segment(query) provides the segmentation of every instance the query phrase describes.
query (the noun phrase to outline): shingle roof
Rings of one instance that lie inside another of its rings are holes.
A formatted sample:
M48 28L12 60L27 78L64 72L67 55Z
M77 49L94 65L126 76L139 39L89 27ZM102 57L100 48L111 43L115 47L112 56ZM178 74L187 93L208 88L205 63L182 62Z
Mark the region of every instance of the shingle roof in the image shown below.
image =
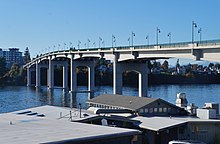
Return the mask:
M115 106L124 108L134 110L136 110L153 102L159 99L157 98L151 98L143 97L129 96L108 94L104 94L99 96L98 96L90 100L88 100L88 103L105 104L103 105Z

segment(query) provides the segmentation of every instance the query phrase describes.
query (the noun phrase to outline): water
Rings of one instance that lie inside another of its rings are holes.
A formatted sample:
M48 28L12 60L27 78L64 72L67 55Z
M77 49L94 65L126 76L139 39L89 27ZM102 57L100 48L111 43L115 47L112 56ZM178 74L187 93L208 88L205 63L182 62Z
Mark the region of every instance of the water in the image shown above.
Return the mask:
M39 89L31 88L23 86L9 86L7 87L0 87L0 113L10 112L13 111L39 106L48 104L51 105L69 107L77 107L78 104L81 103L83 108L86 108L87 106L86 102L88 98L88 94L84 93L79 93L75 96L71 96L68 92L64 92L64 91L60 89L56 89L51 92L47 91L46 87ZM220 103L220 84L213 84L207 85L168 85L150 86L148 90L149 95L154 98L161 98L174 104L176 99L176 94L179 92L185 92L189 103L194 103L201 108L205 102L216 102ZM100 87L96 87L96 91L95 96L105 93L112 93L113 91L112 87L108 86L102 86ZM139 95L138 94L138 89L130 87L123 87L123 95L135 96ZM86 87L79 87L80 90L86 90Z

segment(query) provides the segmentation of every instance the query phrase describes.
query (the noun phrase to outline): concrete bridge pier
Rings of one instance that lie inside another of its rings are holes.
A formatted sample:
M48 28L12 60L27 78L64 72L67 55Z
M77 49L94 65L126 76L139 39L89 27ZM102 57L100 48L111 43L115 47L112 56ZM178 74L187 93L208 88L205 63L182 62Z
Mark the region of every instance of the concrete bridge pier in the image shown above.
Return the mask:
M65 61L63 64L63 88L64 90L68 89L68 61Z
M148 96L147 92L148 86L148 63L146 62L142 63L136 62L138 63L132 62L118 62L116 61L112 64L114 64L113 79L113 93L116 94L122 94L123 81L122 83L123 72L128 71L134 71L138 73L139 75L139 97L144 97Z
M79 66L86 66L88 69L88 96L89 98L93 97L93 93L95 88L95 62L97 62L93 59L83 60L73 60L73 59L72 57L70 61L71 77L71 87L70 92L77 92L77 79L76 68Z
M40 77L40 63L39 65L38 61L36 61L36 83L35 87L40 87L41 86Z
M48 71L47 72L48 78L47 76L48 80L47 83L49 91L51 89L53 89L54 85L54 66L53 62L51 58L51 55L49 58Z
M70 82L71 80L70 85L70 93L76 92L77 90L77 82L76 67L76 63L74 61L74 54L71 54L70 57Z
M50 61L52 62L51 67L50 75L49 76L51 80L51 82L50 82L52 87L51 88L53 87L54 83L54 65L58 65L63 67L63 84L62 88L65 90L68 89L68 61L64 60L65 61Z
M32 82L32 72L36 71L35 70L32 66L28 66L27 69L27 86L29 86L29 87L33 85Z

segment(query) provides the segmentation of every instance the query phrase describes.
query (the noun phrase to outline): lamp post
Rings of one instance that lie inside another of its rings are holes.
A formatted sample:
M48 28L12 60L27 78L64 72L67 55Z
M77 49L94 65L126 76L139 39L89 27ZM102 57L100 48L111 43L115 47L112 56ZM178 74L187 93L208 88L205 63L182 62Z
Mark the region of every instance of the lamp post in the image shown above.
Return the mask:
M115 36L113 34L112 36L112 48L113 48L115 40Z
M88 38L88 48L89 50L89 45L90 41Z
M171 44L171 32L169 32L167 36L168 36L169 40L169 44Z
M102 41L103 47L105 47L105 41L104 40Z
M69 47L71 50L72 46L72 42L69 42Z
M194 28L197 28L197 24L193 21L192 22L192 45L194 42Z
M158 39L160 31L160 30L157 26L156 31L156 44L158 47Z
M79 107L80 117L81 119L81 103L79 103Z
M54 52L55 46L54 44L53 48L53 52Z
M135 33L133 31L131 36L132 40L132 48L133 46L133 38L135 35Z
M201 44L202 36L202 30L203 29L199 28L198 32L200 36L200 42Z
M78 51L80 48L81 41L79 41L78 39L78 43L77 47L78 45Z
M103 38L99 37L99 49L100 47L100 42L103 40L101 39Z
M130 46L130 38L129 36L128 40L129 48Z
M95 42L93 42L94 49L96 47Z
M149 35L146 36L147 44L149 47Z
M58 50L59 52L60 45L59 43L58 46Z
M66 44L67 43L64 43L64 47L63 50L65 50Z

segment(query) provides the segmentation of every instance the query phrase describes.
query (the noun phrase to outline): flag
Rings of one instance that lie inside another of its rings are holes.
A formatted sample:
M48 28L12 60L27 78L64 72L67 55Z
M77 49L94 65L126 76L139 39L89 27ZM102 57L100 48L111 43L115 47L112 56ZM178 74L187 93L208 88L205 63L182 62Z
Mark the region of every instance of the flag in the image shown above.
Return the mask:
M99 40L102 41L102 39L103 38L99 37Z
M130 41L130 37L129 36L128 41Z
M170 37L171 36L171 32L169 32L167 36Z

